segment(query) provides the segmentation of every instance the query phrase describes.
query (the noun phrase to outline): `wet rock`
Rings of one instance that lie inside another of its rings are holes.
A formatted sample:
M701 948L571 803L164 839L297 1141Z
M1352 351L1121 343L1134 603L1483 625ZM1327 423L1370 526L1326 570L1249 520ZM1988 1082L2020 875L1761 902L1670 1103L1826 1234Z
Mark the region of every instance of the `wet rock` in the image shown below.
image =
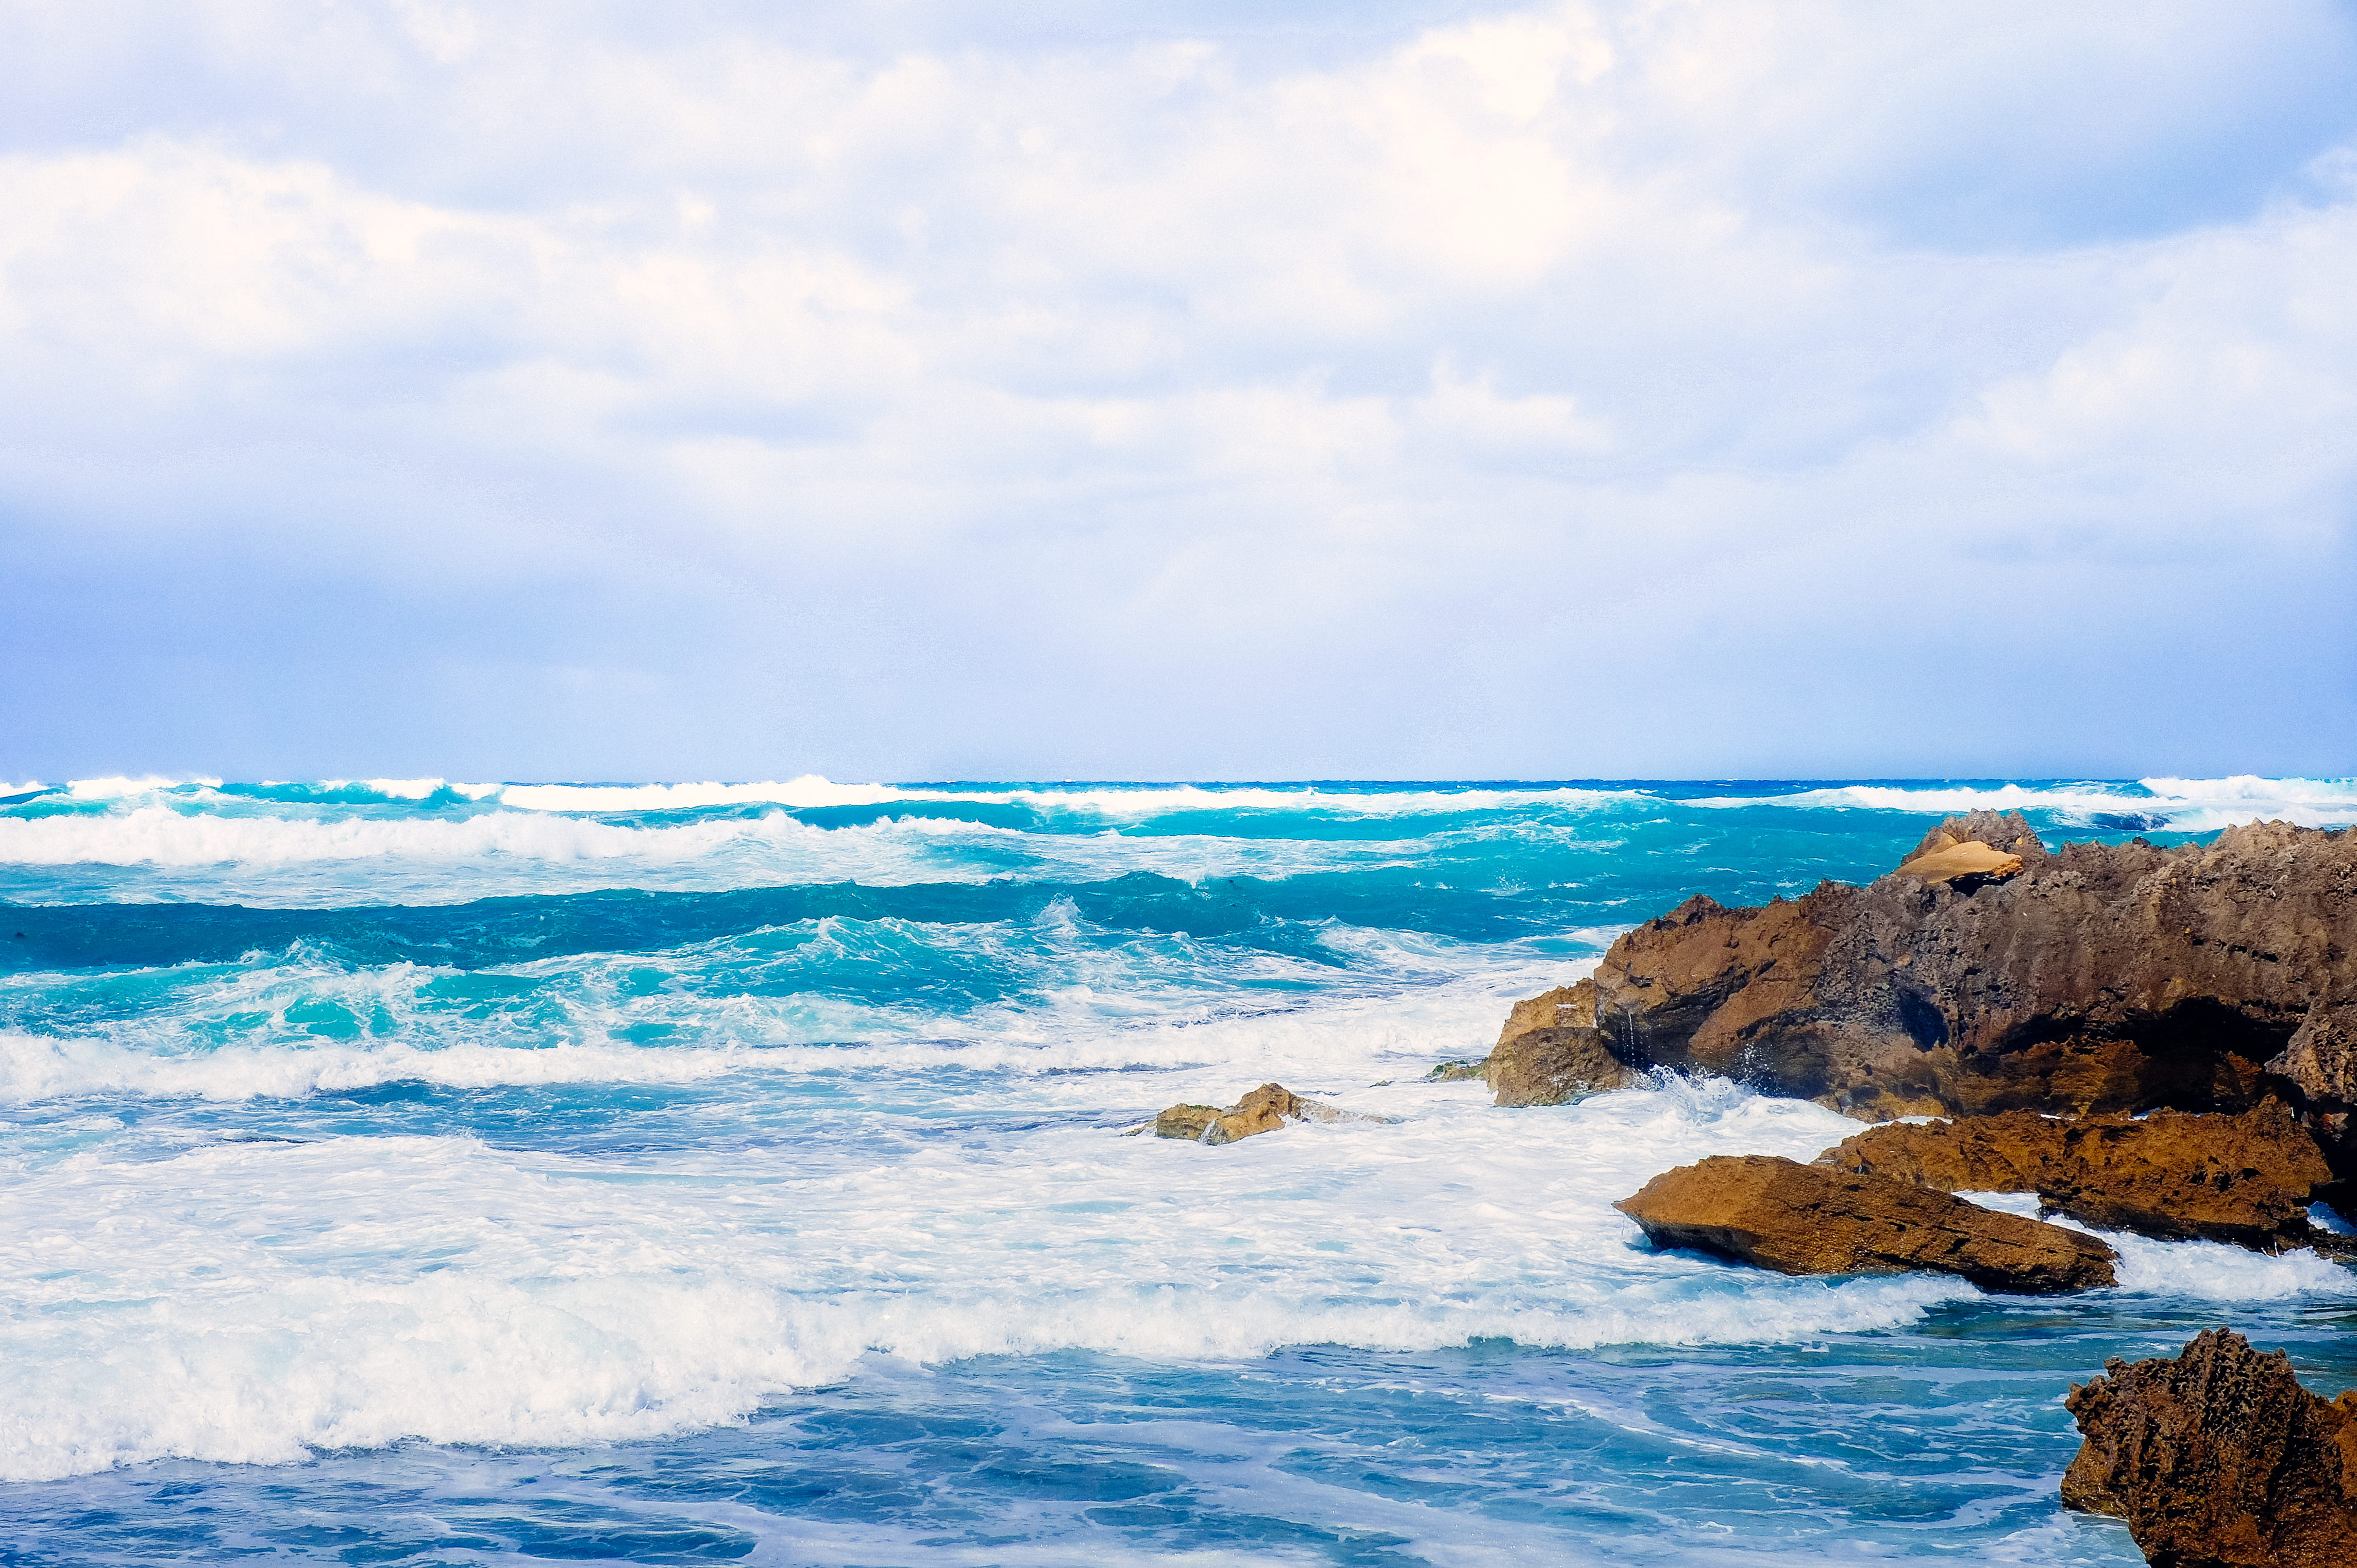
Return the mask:
M1850 1274L1925 1271L1953 1274L1991 1291L2047 1294L2114 1285L2115 1251L2101 1240L2072 1230L1982 1208L1939 1191L1884 1176L1839 1171L1773 1156L1713 1156L1657 1176L1637 1194L1614 1205L1638 1223L1657 1246L1701 1249L1789 1274Z
M2043 1208L2106 1230L2126 1230L2166 1240L2205 1239L2270 1251L2314 1244L2337 1251L2341 1240L2320 1232L2309 1221L2308 1208L2332 1176L2315 1140L2279 1101L2237 1114L2158 1112L2143 1120L2114 1115L2055 1120L2028 1111L1922 1123L1889 1123L1855 1135L1817 1157L1817 1165L1879 1175L1942 1190L2036 1192Z
M1594 1093L1631 1086L1643 1079L1615 1058L1598 1026L1596 985L1590 979L1515 1004L1485 1069L1498 1106L1556 1105L1575 1101Z
M1391 1118L1349 1112L1321 1101L1297 1095L1277 1083L1266 1083L1243 1096L1237 1104L1227 1108L1182 1103L1160 1112L1152 1126L1157 1136L1189 1140L1216 1145L1282 1128L1289 1122L1358 1121L1387 1122Z
M2071 844L2050 854L2018 814L1952 817L1900 869L1862 888L1826 882L1803 897L1733 909L1699 897L1623 935L1597 969L1597 1026L1620 1064L1718 1073L1870 1120L2028 1109L2063 1113L2246 1110L2276 1092L2310 1121L2342 1177L2357 1174L2343 1132L2357 1103L2357 834L2265 824L2227 829L2208 845Z
M1486 1080L1489 1058L1485 1058L1479 1060L1460 1058L1441 1063L1433 1068L1426 1076L1427 1081L1449 1082L1480 1079Z
M2299 1384L2284 1352L2260 1355L2238 1334L2212 1329L2198 1336L2177 1358L2106 1362L2105 1375L2072 1390L2065 1402L2085 1441L2061 1483L2062 1502L2070 1509L2122 1518L2150 1563L2179 1568L2347 1568L2357 1562L2357 1391L2328 1403Z

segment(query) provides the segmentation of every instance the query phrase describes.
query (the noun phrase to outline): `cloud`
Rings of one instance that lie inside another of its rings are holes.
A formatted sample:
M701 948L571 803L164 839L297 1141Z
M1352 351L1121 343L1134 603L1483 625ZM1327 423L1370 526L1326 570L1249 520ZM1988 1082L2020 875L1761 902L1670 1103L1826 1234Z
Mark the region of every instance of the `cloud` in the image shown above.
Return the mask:
M1952 7L1689 4L1308 14L1281 30L1209 8L1128 35L1078 7L1016 32L952 9L883 5L800 16L766 8L419 4L27 8L13 17L0 201L0 541L16 683L0 773L194 767L231 773L1153 775L2348 771L2353 741L2351 535L2357 262L2357 24L2339 6Z

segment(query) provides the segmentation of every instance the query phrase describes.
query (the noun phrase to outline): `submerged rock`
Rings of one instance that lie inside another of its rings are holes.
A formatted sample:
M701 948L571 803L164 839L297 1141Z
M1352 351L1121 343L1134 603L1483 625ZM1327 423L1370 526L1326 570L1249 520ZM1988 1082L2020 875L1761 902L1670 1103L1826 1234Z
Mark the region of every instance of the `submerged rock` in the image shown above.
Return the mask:
M2338 1251L2340 1240L2311 1225L2307 1208L2332 1176L2313 1137L2279 1101L2237 1114L2158 1112L2144 1120L2115 1115L2058 1120L2025 1111L1918 1124L1889 1123L1855 1135L1818 1156L1817 1165L1887 1176L1941 1190L2037 1192L2044 1208L2105 1230L2126 1230L2166 1240L2205 1239L2270 1251L2313 1244Z
M2065 1402L2085 1441L2061 1485L2067 1508L2124 1519L2149 1563L2183 1568L2348 1568L2357 1562L2357 1391L2330 1403L2300 1386L2283 1351L2261 1356L2238 1334L2214 1329L2199 1335L2177 1358L2106 1362L2105 1375L2072 1390Z
M2342 1176L2357 1174L2357 1156L2341 1154L2350 1112L2357 1107L2357 834L2269 823L2228 829L2207 845L2071 843L2050 854L2018 812L1950 818L1898 870L1862 888L1827 882L1799 899L1731 909L1700 896L1620 937L1595 972L1597 1026L1620 1065L1714 1072L1871 1120L2026 1109L2067 1113L2244 1110L2277 1093L2310 1122Z
M1634 1219L1656 1245L1705 1250L1789 1274L1849 1274L1927 1271L1953 1274L1991 1291L2047 1294L2114 1285L2116 1252L2095 1237L1986 1208L1935 1190L1880 1176L1843 1172L1770 1156L1713 1156L1663 1174L1616 1207Z
M1293 1122L1388 1121L1392 1119L1350 1112L1321 1101L1297 1095L1273 1081L1247 1093L1232 1108L1181 1103L1159 1113L1152 1126L1157 1136L1191 1140L1215 1145L1276 1130Z
M1632 1086L1643 1077L1616 1059L1598 1026L1596 985L1590 979L1515 1003L1485 1069L1498 1106L1554 1105L1575 1101L1596 1092Z

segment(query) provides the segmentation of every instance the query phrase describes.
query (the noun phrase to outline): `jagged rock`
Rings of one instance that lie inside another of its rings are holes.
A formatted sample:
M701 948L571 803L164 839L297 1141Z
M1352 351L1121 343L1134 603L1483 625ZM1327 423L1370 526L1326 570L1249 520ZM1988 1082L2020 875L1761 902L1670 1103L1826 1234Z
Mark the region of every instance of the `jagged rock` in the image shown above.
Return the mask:
M2105 1230L2126 1230L2167 1240L2203 1239L2270 1251L2319 1244L2337 1251L2339 1240L2316 1230L2306 1212L2318 1191L2332 1176L2312 1136L2279 1101L2234 1115L2159 1112L2141 1120L2118 1115L2055 1120L2027 1111L1923 1123L1890 1123L1857 1134L1817 1157L1818 1165L1879 1175L1944 1191L2036 1191L2044 1208Z
M2020 862L2018 872L1931 878L1901 869L1861 888L1826 882L1802 898L1731 910L1700 896L1620 937L1596 972L1598 1026L1620 1064L1719 1073L1874 1121L1911 1114L1979 1114L2019 1108L2070 1113L2150 1110L2241 1111L2279 1092L2311 1122L2341 1176L2357 1174L2345 1130L2357 1100L2357 834L2265 824L2227 829L2208 845L2071 844L2050 854L2018 812L1950 818L1906 863L1918 869L1975 843Z
M1590 979L1514 1004L1485 1069L1498 1106L1557 1105L1641 1081L1642 1077L1616 1059L1597 1024L1597 988Z
M1157 1136L1189 1140L1215 1145L1276 1130L1292 1122L1311 1121L1324 1122L1349 1121L1391 1122L1391 1118L1346 1112L1324 1102L1295 1094L1279 1084L1266 1083L1243 1096L1235 1106L1222 1108L1193 1104L1176 1105L1159 1113L1152 1126Z
M1770 1156L1714 1156L1656 1176L1641 1191L1614 1206L1638 1222L1656 1246L1698 1248L1782 1273L1801 1274L1887 1273L1919 1270L1954 1274L1991 1291L2047 1294L2114 1285L2115 1250L2092 1236L1980 1207L1935 1190L1879 1176L1843 1172Z
M2348 1568L2357 1562L2357 1391L2329 1403L2300 1386L2284 1352L2260 1355L2238 1334L2212 1329L2199 1335L2177 1358L2106 1363L2105 1375L2072 1390L2065 1402L2085 1440L2061 1483L2061 1499L2068 1508L2125 1519L2149 1563L2179 1568Z

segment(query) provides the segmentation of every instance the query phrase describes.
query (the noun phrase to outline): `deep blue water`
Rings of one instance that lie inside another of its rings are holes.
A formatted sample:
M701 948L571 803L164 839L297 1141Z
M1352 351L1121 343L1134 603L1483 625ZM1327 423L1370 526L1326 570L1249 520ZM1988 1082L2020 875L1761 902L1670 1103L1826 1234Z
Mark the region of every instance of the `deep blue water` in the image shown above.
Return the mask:
M1948 810L2020 805L2050 837L2195 837L2254 817L2357 822L2348 784L2241 779L2088 783L514 786L387 781L287 785L91 781L0 799L0 1111L6 1131L0 1335L0 1563L1499 1563L2140 1562L2120 1526L2060 1513L2054 1488L2077 1444L2059 1396L2110 1357L2165 1353L2217 1322L2287 1348L2319 1392L2357 1383L2357 1277L2330 1263L2125 1240L2124 1288L2063 1302L1996 1299L1948 1281L1789 1281L1650 1248L1609 1205L1660 1170L1711 1152L1814 1153L1850 1129L1828 1111L1685 1080L1552 1110L1495 1111L1479 1084L1421 1082L1433 1062L1486 1050L1511 999L1576 976L1624 929L1696 892L1743 903L1887 870ZM1374 1117L1212 1149L1123 1134L1174 1101L1225 1101L1270 1078Z

